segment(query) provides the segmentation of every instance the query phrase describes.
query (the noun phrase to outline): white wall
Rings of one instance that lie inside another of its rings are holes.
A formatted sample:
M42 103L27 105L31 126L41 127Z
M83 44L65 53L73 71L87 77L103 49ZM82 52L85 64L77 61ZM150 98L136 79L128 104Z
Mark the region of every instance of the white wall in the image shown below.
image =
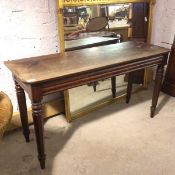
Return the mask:
M58 38L57 25L56 0L0 0L0 91L3 91L7 93L11 99L14 106L14 111L18 110L17 109L16 96L14 89L14 85L12 79L11 74L3 64L3 61L28 57L40 55L44 55L59 52L59 45Z
M156 0L155 10L153 20L153 24L152 39L152 43L157 45L169 48L172 46L164 43L162 42L171 43L172 43L175 35L175 0Z

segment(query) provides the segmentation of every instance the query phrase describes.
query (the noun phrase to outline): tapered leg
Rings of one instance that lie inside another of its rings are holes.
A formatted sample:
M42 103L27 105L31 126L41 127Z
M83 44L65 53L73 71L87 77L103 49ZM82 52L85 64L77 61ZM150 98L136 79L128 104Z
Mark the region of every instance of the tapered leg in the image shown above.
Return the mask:
M116 96L116 77L112 77L111 79L112 93L113 98L117 97Z
M128 74L128 81L127 90L126 99L126 103L129 103L131 97L132 89L133 80L134 76L134 72L132 72Z
M43 131L44 133L43 124L42 107L42 106L41 102L33 102L32 105L32 112L34 125L36 138L38 154L38 158L40 163L41 168L44 169L45 167L45 158L46 156L45 155L44 144Z
M163 75L164 70L164 66L163 65L159 65L157 68L155 83L153 92L152 101L151 112L150 117L153 118L155 113L156 108L159 95L159 94L161 87Z
M23 132L26 142L29 142L29 135L30 133L28 123L28 117L27 112L26 99L24 91L19 84L15 81L15 85L17 97L19 108L21 121L23 130Z

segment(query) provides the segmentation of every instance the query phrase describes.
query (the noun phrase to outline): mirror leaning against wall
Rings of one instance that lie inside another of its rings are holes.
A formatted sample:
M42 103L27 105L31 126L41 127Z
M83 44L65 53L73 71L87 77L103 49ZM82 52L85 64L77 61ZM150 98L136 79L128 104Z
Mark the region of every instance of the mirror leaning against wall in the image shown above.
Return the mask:
M63 22L64 48L66 52L82 49L91 48L95 51L96 48L105 45L113 44L113 46L122 42L125 42L129 40L138 40L141 42L146 42L148 37L150 5L147 0L136 0L136 2L125 1L113 3L98 1L79 1L75 1L65 0L63 5L62 20ZM68 111L67 115L71 115L72 116L80 114L100 104L103 104L114 99L111 90L115 80L116 88L116 97L119 97L125 94L128 81L128 75L123 75L110 79L105 79L101 81L95 82L76 88L68 90L65 94L65 101L67 101L67 107ZM134 79L133 90L134 91L143 86L145 78L144 75L144 69L143 71L138 72ZM81 101L81 103L79 99L83 96L84 97Z

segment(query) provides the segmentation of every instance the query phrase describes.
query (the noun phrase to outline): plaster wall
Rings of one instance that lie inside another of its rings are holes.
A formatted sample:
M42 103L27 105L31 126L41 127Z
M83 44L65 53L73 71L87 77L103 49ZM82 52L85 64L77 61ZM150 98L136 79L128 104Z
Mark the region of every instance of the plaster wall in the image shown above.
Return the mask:
M57 27L57 23L56 0L0 0L0 14L1 12L0 19L0 91L3 91L8 94L13 103L14 111L18 111L17 107L16 96L14 89L14 84L11 75L10 71L4 66L3 62L6 60L11 60L41 55L45 55L53 53L59 52L59 45ZM29 107L29 100L27 100Z

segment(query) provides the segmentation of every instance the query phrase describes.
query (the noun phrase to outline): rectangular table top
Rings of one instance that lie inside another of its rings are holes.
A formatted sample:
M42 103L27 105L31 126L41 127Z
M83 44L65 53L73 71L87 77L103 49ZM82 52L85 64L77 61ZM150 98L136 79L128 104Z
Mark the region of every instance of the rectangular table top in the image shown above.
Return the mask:
M102 37L96 36L98 37L91 37L78 39L67 41L65 41L65 50L68 51L74 50L87 48L96 46L105 45L113 43L117 43L118 39L119 38L106 37Z
M55 54L36 57L22 59L18 60L6 61L5 64L11 71L18 78L25 83L31 84L49 80L51 79L64 77L70 75L86 71L90 71L112 65L120 65L125 64L139 60L145 59L149 57L156 56L170 52L170 50L162 47L151 45L144 43L135 42L129 41L131 42L126 42L115 44L85 49L67 52L66 51L64 55L60 54Z

